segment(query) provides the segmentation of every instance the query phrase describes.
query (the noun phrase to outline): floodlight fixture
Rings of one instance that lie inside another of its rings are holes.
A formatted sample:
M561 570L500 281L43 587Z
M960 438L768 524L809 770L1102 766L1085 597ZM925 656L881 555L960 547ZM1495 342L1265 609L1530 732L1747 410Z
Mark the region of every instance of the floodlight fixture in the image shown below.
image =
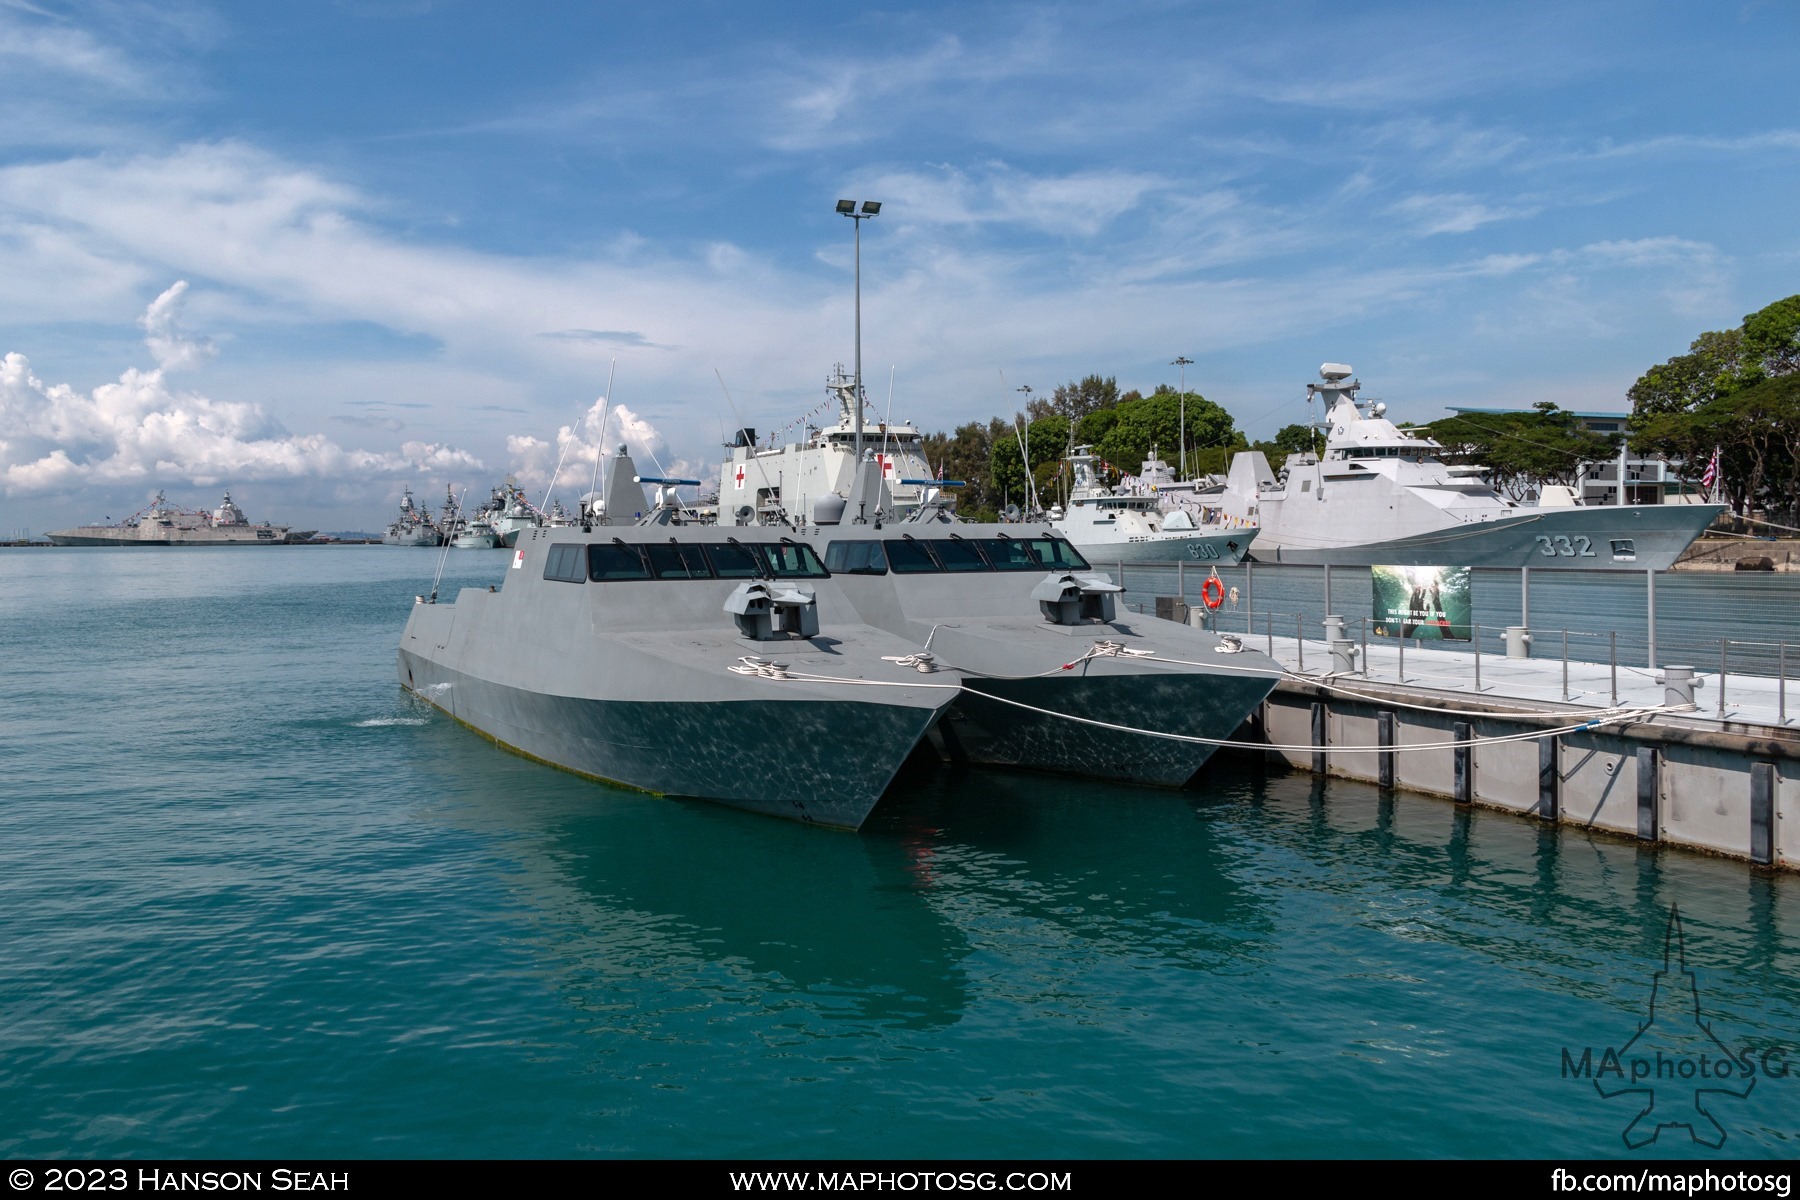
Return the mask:
M849 215L854 213L856 205L856 201L845 199L841 199L836 202L836 211L842 214Z

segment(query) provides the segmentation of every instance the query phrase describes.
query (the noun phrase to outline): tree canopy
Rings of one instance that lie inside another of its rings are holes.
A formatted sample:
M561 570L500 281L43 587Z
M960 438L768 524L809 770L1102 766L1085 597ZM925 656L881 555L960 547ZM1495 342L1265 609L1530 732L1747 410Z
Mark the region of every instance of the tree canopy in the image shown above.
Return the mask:
M1688 482L1699 482L1716 449L1720 460L1719 490L1738 514L1757 507L1793 520L1800 505L1800 478L1796 478L1795 457L1800 448L1800 408L1795 400L1800 374L1800 294L1776 301L1746 316L1738 329L1700 333L1687 352L1648 369L1627 392L1633 406L1628 425L1633 451L1665 457Z
M1227 411L1195 392L1182 394L1164 386L1148 397L1134 391L1120 392L1115 377L1093 374L1057 387L1049 399L1030 397L1023 413L960 426L952 433L931 433L924 440L924 451L934 470L941 465L946 475L966 481L958 502L959 510L971 517L992 516L1010 503L1023 508L1028 502L1025 467L1021 457L1020 441L1029 444L1031 479L1046 507L1059 498L1058 479L1066 480L1066 457L1071 445L1089 445L1111 474L1135 473L1154 447L1166 461L1178 461L1184 404L1190 473L1224 470L1229 453L1248 446Z
M1429 424L1424 430L1444 446L1448 456L1484 467L1494 487L1519 499L1535 485L1546 483L1573 485L1583 466L1616 457L1621 436L1604 434L1583 429L1577 417L1549 402L1538 402L1531 410L1501 413L1464 413Z

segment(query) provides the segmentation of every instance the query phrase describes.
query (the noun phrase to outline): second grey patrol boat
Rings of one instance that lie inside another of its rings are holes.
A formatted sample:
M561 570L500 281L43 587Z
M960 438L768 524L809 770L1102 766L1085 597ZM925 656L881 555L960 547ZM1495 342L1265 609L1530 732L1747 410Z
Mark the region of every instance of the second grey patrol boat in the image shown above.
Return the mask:
M1060 530L1046 523L970 524L955 518L953 494L937 479L898 479L907 497L897 501L890 489L890 472L869 438L862 467L848 476L849 494L829 492L813 501L811 522L798 520L783 507L781 479L812 476L803 459L817 450L807 448L727 462L726 471L748 470L762 502L738 520L782 524L817 545L861 620L905 639L963 677L963 695L932 736L952 760L1043 769L1076 775L1170 786L1183 786L1272 690L1282 671L1273 660L1232 640L1173 621L1119 611L1120 586L1092 566Z

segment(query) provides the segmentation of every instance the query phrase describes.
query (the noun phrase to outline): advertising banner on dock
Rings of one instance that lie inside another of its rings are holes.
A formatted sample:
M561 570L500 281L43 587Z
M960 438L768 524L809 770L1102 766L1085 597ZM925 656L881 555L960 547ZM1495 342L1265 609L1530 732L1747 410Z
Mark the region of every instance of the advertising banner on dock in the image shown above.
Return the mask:
M1418 566L1376 566L1372 568L1374 634L1378 636L1469 641L1472 623L1471 574L1470 567Z

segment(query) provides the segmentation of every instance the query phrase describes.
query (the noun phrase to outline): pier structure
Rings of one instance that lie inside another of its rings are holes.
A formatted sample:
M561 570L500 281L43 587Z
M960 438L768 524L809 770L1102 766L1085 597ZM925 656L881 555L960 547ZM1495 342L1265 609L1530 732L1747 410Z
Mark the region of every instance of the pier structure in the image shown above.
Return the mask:
M1533 818L1747 860L1761 866L1800 870L1800 713L1788 705L1788 680L1744 675L1722 677L1716 672L1677 664L1660 669L1487 654L1457 643L1363 645L1337 633L1341 624L1313 639L1271 634L1245 639L1290 670L1236 739L1270 746L1264 753L1293 767L1510 811Z
M1765 867L1800 871L1800 621L1793 620L1793 586L1768 575L1750 588L1739 577L1714 589L1690 574L1677 585L1666 573L1643 573L1635 580L1596 573L1477 570L1473 624L1463 641L1403 637L1371 616L1369 569L1248 565L1205 567L1101 563L1125 585L1124 608L1210 626L1272 656L1289 672L1234 740L1262 745L1267 758L1301 770L1359 780L1656 844L1734 857ZM1217 608L1206 608L1200 582L1216 575L1229 599Z

